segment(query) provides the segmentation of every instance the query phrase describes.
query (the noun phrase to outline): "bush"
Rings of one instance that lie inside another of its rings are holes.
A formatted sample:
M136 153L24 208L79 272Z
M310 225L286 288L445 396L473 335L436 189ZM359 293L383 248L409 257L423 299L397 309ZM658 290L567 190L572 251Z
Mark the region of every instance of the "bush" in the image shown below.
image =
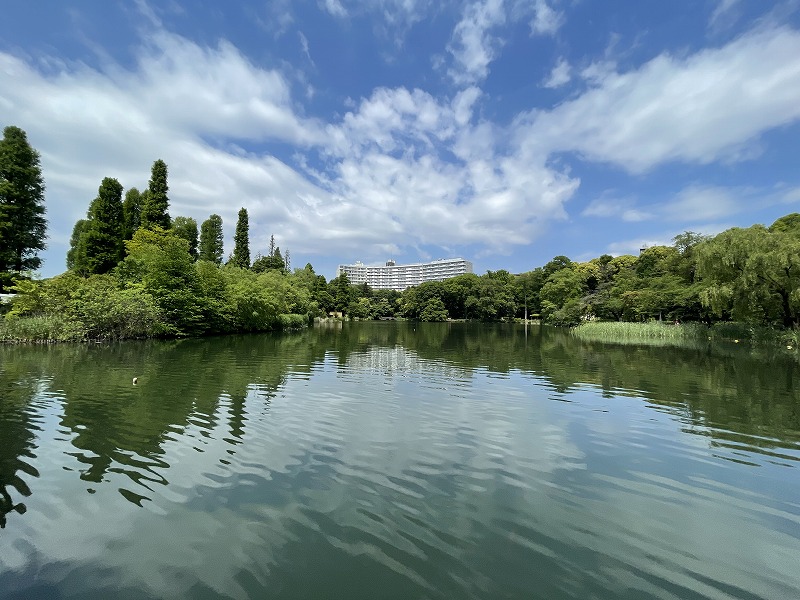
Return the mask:
M50 314L46 315L8 317L0 320L0 341L7 342L50 342L79 341L84 339L84 331L81 324L75 322L63 314Z
M305 328L308 324L310 318L306 315L292 314L279 314L278 321L279 327L284 330Z

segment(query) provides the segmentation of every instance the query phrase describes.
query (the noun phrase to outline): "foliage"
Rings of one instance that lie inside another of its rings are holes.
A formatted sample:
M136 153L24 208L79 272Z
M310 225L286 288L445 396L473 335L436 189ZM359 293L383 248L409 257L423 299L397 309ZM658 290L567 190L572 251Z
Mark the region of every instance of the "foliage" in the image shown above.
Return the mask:
M288 272L288 262L289 256L288 249L285 258L281 254L280 248L275 244L274 235L270 239L270 245L266 256L257 255L256 259L253 262L252 269L257 272L262 272L270 270L274 270Z
M143 200L142 195L137 188L133 187L125 192L125 197L123 203L123 236L124 240L130 240L135 232L141 225L141 213Z
M297 329L302 329L308 325L308 319L303 315L291 313L287 314L280 314L278 320L280 328L284 330Z
M70 241L70 248L67 253L66 260L67 269L77 271L86 264L85 247L83 243L83 236L87 229L88 223L88 219L79 219L74 226Z
M168 212L169 205L167 177L168 173L166 162L158 158L153 164L148 187L148 193L143 200L141 211L141 226L147 228L160 227L165 230L170 228L171 224L170 216Z
M234 239L234 249L231 261L234 266L246 269L250 267L249 232L249 222L247 208L240 208L238 216Z
M424 308L420 314L419 320L429 322L446 321L448 318L448 313L443 302L440 298L430 298L426 303Z
M198 260L198 228L196 220L190 217L177 216L172 223L172 231L179 237L187 241L189 245L189 253L193 260Z
M540 292L542 317L560 325L570 325L575 324L580 320L581 312L579 300L586 290L586 277L576 268L572 264L556 271L548 277Z
M90 205L86 222L77 245L78 250L73 257L73 266L79 273L98 274L107 273L116 266L123 257L123 224L122 185L115 179L106 177L103 180L98 190L98 195Z
M26 281L19 284L12 308L4 320L7 331L14 332L15 339L22 340L72 341L106 339L121 339L150 337L161 332L164 328L158 308L152 297L140 288L121 288L114 277L107 275L95 275L85 279L71 273L67 273L43 282Z
M185 335L201 333L205 330L203 315L203 301L197 276L193 263L188 251L188 242L180 238L171 231L167 231L156 225L151 229L140 228L126 244L128 255L120 268L120 275L127 286L139 286L154 298L169 328L168 332L177 335Z
M247 332L262 331L276 328L280 314L287 312L285 299L286 283L279 275L277 279L271 274L257 274L245 269L230 266L222 270L226 283L226 299L230 316L230 324L233 330Z
M786 327L797 326L800 315L800 232L791 229L770 231L759 224L746 229L733 228L719 234L714 238L702 244L697 250L697 273L706 283L701 293L702 301L719 317L730 315L733 319L760 324L779 323Z
M223 235L222 218L216 214L212 214L207 220L202 223L201 228L199 244L199 259L211 262L220 265L222 261L224 249L223 246Z
M0 293L9 278L2 276L12 271L18 273L39 268L41 261L36 252L46 249L46 228L44 191L45 185L41 170L39 153L30 146L25 132L17 127L9 126L4 129L3 137L0 141Z

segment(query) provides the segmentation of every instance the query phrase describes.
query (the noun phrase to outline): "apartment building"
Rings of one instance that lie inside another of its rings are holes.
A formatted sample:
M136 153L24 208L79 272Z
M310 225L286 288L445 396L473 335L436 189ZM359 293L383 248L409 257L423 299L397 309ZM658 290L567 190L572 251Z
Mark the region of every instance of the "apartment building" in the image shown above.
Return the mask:
M372 289L390 289L401 291L409 287L418 285L427 281L441 281L455 276L473 272L473 266L471 262L461 258L439 259L430 262L399 265L392 260L387 261L385 265L373 266L364 265L360 261L350 265L338 265L337 276L346 273L351 283L358 284L367 283Z

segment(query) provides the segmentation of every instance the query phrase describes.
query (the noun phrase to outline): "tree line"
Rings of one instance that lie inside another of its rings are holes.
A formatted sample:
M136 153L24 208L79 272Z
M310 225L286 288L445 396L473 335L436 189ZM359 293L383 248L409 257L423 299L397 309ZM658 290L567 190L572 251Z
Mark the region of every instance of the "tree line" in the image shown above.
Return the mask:
M771 226L755 225L748 228L731 228L715 236L686 232L674 237L673 244L643 248L639 255L610 256L606 254L586 262L574 262L565 256L557 256L543 266L515 276L502 270L480 276L469 274L438 282L427 282L403 292L397 306L403 316L432 321L456 318L490 321L507 320L532 315L547 323L558 325L575 325L583 321L596 319L635 322L655 320L700 322L737 321L749 324L793 328L800 322L800 214L793 213L777 219Z
M126 193L117 179L104 177L85 217L75 224L67 257L67 273L41 282L27 281L18 275L41 264L36 252L45 248L44 187L38 155L19 128L7 127L0 145L0 290L16 279L17 297L7 319L17 324L2 337L21 339L73 339L138 337L257 331L301 325L315 317L337 312L349 318L368 319L405 318L426 321L464 320L503 321L533 317L554 325L574 325L592 319L623 321L736 321L771 326L796 327L800 318L800 213L791 213L767 227L732 228L712 237L686 231L674 238L672 245L644 247L638 255L602 256L582 263L558 255L544 265L519 275L501 270L424 283L401 292L351 284L345 274L328 281L310 265L292 271L289 251L281 252L272 235L267 253L250 258L248 210L239 210L232 253L224 262L222 217L214 213L199 227L193 218L169 215L168 170L163 160L154 161L146 190L129 189Z

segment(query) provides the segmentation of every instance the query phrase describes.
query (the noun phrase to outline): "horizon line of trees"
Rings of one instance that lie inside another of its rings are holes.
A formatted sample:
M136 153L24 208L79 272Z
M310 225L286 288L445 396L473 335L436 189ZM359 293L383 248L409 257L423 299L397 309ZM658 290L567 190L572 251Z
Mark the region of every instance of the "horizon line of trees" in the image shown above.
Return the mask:
M310 265L291 271L289 250L282 253L271 235L268 250L251 258L247 209L239 210L232 253L223 264L223 219L214 213L199 226L193 218L169 215L168 165L160 159L154 161L146 190L124 189L116 178L104 177L85 217L75 224L67 258L68 272L43 282L17 281L16 288L21 293L8 317L50 315L68 338L179 335L263 330L296 324L337 311L351 318L372 319L399 317L428 321L455 319L502 321L532 315L554 325L573 325L587 319L631 321L661 320L706 322L734 320L757 324L796 327L800 322L800 213L787 214L768 227L733 228L712 237L687 231L675 237L671 246L646 247L638 256L605 254L584 263L558 255L545 265L515 276L504 269L425 283L401 292L351 284L344 273L329 282ZM40 266L37 251L45 248L44 187L38 154L28 143L24 130L6 126L0 145L0 291L13 280L13 274Z

